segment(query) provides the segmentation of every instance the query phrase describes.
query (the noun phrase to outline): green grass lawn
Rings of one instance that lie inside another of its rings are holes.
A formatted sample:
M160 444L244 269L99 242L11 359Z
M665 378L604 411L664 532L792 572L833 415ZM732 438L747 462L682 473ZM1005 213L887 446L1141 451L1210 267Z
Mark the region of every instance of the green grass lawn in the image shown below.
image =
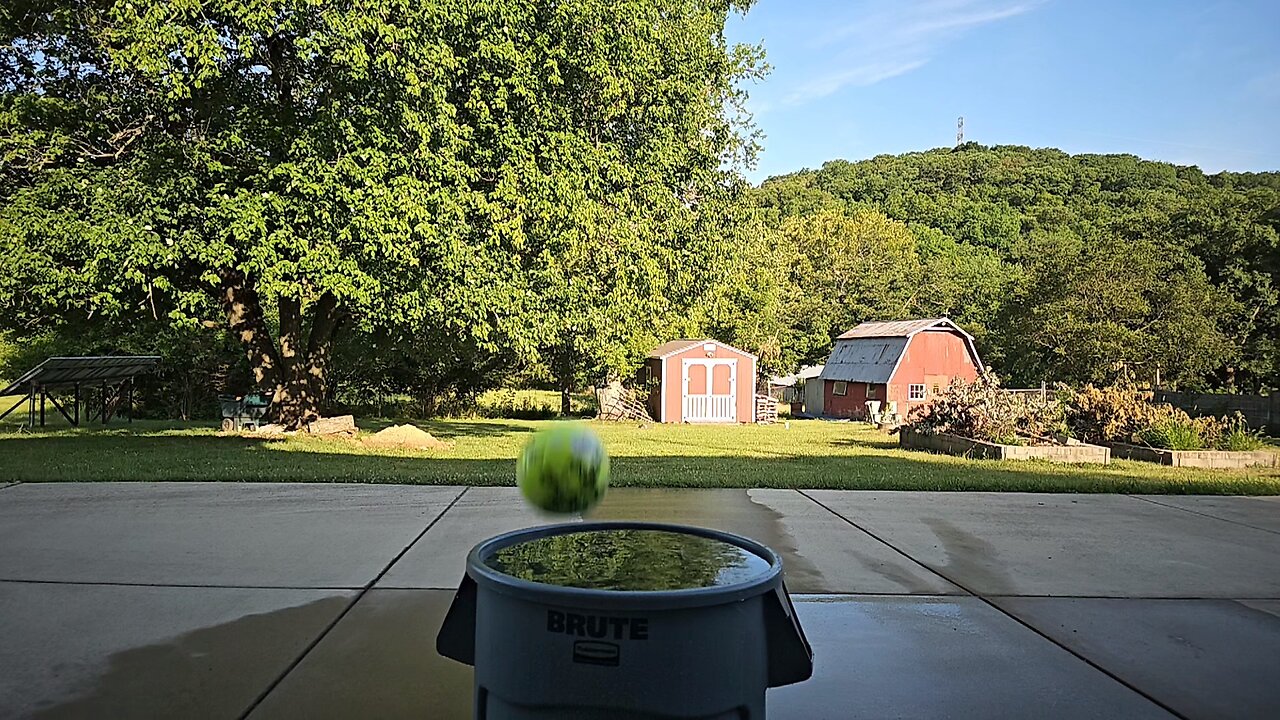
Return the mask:
M1280 470L1214 471L1162 467L1146 463L1118 461L1109 466L1065 466L1039 462L979 461L898 449L895 438L863 424L792 420L788 426L706 426L591 423L612 454L613 483L620 486L984 490L1233 494L1280 494ZM417 423L453 446L439 451L372 450L350 440L301 437L274 439L221 435L212 427L150 422L30 433L0 433L0 481L320 481L490 485L513 485L514 459L530 433L555 421L480 420L447 420ZM387 420L360 420L361 428L374 431L391 423Z

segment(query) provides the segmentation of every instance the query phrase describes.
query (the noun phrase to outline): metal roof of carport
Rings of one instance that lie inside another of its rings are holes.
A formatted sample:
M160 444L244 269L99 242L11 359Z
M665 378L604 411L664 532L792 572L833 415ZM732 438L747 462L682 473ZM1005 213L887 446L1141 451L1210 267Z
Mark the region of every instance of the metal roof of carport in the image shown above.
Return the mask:
M86 357L50 357L25 373L0 392L0 396L26 394L33 386L48 387L63 385L89 384L124 380L154 370L161 360L160 356L90 356Z

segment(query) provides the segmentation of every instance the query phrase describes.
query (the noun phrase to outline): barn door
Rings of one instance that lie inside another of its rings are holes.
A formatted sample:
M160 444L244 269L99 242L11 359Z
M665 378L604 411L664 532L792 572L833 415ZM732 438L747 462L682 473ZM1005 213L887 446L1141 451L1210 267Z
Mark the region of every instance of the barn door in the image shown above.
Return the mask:
M736 359L684 359L682 363L682 396L683 422L736 422L737 397L736 386Z

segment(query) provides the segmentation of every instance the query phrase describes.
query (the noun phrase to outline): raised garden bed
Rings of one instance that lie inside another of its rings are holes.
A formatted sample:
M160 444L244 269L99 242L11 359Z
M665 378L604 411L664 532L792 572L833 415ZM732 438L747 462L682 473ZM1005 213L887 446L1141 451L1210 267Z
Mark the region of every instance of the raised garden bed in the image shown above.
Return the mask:
M1090 444L1029 446L1007 445L971 439L949 434L940 433L927 435L902 428L899 435L900 447L911 449L926 450L958 456L982 459L1009 460L1029 460L1036 459L1064 463L1078 463L1109 464L1111 454L1110 448Z
M1190 467L1214 469L1225 469L1255 467L1280 467L1280 456L1267 450L1249 451L1198 450L1172 450L1119 443L1106 443L1116 458L1152 462L1173 467Z

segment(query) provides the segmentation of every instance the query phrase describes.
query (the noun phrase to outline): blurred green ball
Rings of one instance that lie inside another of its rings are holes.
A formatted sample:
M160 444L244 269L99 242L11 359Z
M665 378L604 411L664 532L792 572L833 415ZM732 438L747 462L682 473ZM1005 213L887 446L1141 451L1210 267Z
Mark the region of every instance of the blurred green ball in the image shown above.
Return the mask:
M579 425L567 425L538 432L526 444L519 457L516 470L517 483L526 499L534 505L548 512L565 514L581 512L596 504L606 492L609 476L609 460L603 444L591 430Z

